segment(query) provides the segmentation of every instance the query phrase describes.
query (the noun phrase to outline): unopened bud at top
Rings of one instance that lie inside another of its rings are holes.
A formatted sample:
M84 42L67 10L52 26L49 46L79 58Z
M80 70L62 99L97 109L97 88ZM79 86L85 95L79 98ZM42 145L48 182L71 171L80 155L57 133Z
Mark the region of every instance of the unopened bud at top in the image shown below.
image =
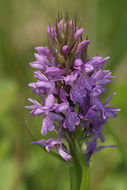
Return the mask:
M84 40L80 42L77 47L76 54L81 53L84 49L84 48L88 46L89 42L89 40Z
M68 45L64 45L62 48L62 53L64 54L68 54L70 49Z
M77 30L74 35L74 39L75 41L79 39L82 35L84 31L84 28L81 28Z
M51 36L53 37L51 38L55 38L56 36L56 32L54 28L48 25L47 30L48 35Z

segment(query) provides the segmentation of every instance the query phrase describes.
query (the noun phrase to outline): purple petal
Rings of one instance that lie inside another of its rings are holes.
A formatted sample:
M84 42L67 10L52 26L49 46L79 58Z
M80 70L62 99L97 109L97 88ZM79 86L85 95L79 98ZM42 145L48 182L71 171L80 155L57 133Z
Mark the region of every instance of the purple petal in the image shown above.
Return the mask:
M32 105L28 106L25 106L26 109L36 109L37 107L37 105Z
M87 64L84 64L83 68L83 72L85 72L89 73L93 71L94 69L95 68L91 65L86 63Z
M34 72L34 77L36 77L40 80L43 81L47 81L48 79L47 80L46 76L44 76L41 72L37 71Z
M92 64L95 68L99 66L100 67L104 66L103 65L110 57L103 58L99 56L97 56L92 58L86 63L88 64Z
M55 129L53 122L49 117L45 117L44 119L43 117L43 122L42 126L41 133L43 136L47 134L47 130L52 131Z
M97 152L105 148L110 148L117 147L117 145L110 145L108 146L100 146L96 149L96 153Z
M31 98L27 99L35 105L25 106L26 109L33 109L31 112L32 115L34 116L39 115L43 113L43 109L41 108L43 108L41 104L40 104L35 100Z
M84 90L84 88L89 90L92 91L94 83L92 79L88 76L86 76L82 75L82 76L78 78L77 84L79 88Z
M50 82L48 81L40 81L36 82L37 87L42 88L50 88L48 89L52 88L52 86Z
M100 69L94 73L93 74L91 77L94 81L95 79L95 83L98 85L102 85L100 86L105 85L112 82L109 78L112 78L111 73L109 70L105 70L103 71Z
M46 64L47 62L48 64L48 61L46 57L42 55L35 53L34 54L34 55L37 61L40 61L42 64L42 62Z
M50 108L54 105L55 101L55 96L54 98L53 94L48 94L48 96L46 98L45 102L45 106L48 108Z
M111 72L108 70L103 70L102 72L102 69L97 70L99 71L94 72L92 76L91 77L95 80L101 79L106 77L107 78L111 77Z
M57 113L58 112L62 112L66 111L69 107L69 105L65 103L60 103L62 104L58 104L55 109Z
M78 75L78 73L74 71L75 72L71 72L71 75L66 76L64 79L64 80L66 84L67 85L72 83L77 79Z
M115 94L116 96L116 92L113 92L107 99L103 104L104 107L107 103L108 105L108 103L112 98Z
M29 83L28 86L34 88L38 87L37 86L36 83L32 82L33 83Z
M95 138L94 140L90 142L91 141L86 141L87 149L87 151L92 153L93 154L96 150L97 144L97 140Z
M39 47L35 47L35 50L39 51L37 52L44 55L45 56L51 56L51 53L49 49L45 47L41 46Z
M38 105L42 105L38 103L35 99L29 98L27 99L34 104Z
M66 95L67 96L69 96L69 94L65 91L63 87L60 89L60 98L62 101L67 103Z
M107 118L111 117L112 118L116 117L118 115L114 112L120 111L120 109L118 109L111 107L106 107L105 110L105 114Z
M56 82L54 81L59 81L64 80L65 77L63 76L54 76L56 77L52 77L51 76L50 81ZM48 78L49 78L49 77L48 76Z
M51 119L58 121L62 121L64 118L60 115L52 112L48 112L50 113L48 114Z
M48 68L47 69L45 73L45 74L52 75L61 75L65 73L65 69L61 69L58 67L53 66Z
M44 89L39 89L36 84L37 83L30 83L27 85L33 88L33 92L36 94L40 94L38 95L43 94L44 94Z
M46 150L49 152L51 148L53 148L57 145L59 148L61 146L61 142L53 138L51 138L47 140L38 140L40 141L31 142L31 144L35 144L46 145Z
M42 115L44 112L44 110L40 108L35 108L37 109L33 109L31 112L31 113L33 116Z
M64 150L61 146L58 150L58 153L62 156L60 157L64 157L62 158L67 161L67 162L71 160L72 158L72 157L66 150L65 152L65 148Z
M65 114L67 115L66 116L63 126L64 128L68 128L70 132L73 132L75 129L75 125L78 125L80 122L80 120L75 112L69 112Z
M83 90L79 90L81 89L77 86L79 85L75 85L75 86L71 88L70 93L70 97L74 104L77 102L80 102L78 103L83 104L84 98L86 95L86 90L85 89Z
M32 68L36 68L42 70L45 68L45 65L41 64L41 62L40 61L36 61L34 62L30 62L29 64Z
M52 142L52 139L48 139L50 140L40 140L33 142L29 143L31 144L34 144L47 145L51 142Z

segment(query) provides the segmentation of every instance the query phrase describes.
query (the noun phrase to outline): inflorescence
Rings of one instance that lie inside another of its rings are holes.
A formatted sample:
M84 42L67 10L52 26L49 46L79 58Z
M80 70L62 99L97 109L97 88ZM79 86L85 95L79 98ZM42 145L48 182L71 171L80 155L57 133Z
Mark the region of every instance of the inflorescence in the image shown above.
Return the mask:
M36 53L34 54L36 61L29 63L31 67L41 71L34 71L34 77L38 78L36 82L29 83L29 86L33 88L34 93L40 96L40 103L31 98L27 99L34 105L26 106L24 107L28 109L32 109L31 114L34 116L39 115L43 116L43 119L41 132L42 136L46 135L49 130L57 134L57 139L53 138L40 140L32 143L43 145L46 145L46 150L49 152L52 147L66 162L71 160L72 156L67 147L66 142L68 144L72 143L76 139L81 146L85 142L86 148L83 153L88 163L93 153L95 153L106 146L98 146L98 138L103 143L105 139L102 133L102 126L106 123L108 118L117 116L115 112L120 111L120 110L113 107L106 107L107 104L115 94L115 91L110 95L104 103L101 102L100 95L105 93L106 91L105 85L111 83L112 73L108 70L102 70L104 63L106 63L109 57L104 58L99 56L91 58L88 57L87 50L89 43L89 39L82 40L84 29L77 25L76 24L76 19L69 20L67 12L64 18L60 15L56 18L55 26L54 28L49 25L47 28L48 42L48 47L35 47Z

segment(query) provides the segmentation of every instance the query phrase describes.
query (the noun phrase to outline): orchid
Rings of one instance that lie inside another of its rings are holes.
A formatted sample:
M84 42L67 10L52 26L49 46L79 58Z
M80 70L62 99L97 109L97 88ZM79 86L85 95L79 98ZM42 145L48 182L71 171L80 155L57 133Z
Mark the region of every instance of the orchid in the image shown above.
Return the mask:
M86 169L90 165L90 161L93 154L106 147L106 146L98 146L98 140L99 138L103 144L105 140L103 133L103 127L109 117L116 117L116 112L121 110L113 107L105 107L115 94L114 91L109 98L103 103L100 96L107 91L105 85L111 83L113 78L112 73L108 70L103 70L103 65L108 61L109 57L104 58L99 56L91 58L88 57L87 49L90 42L88 39L82 41L84 29L77 25L75 19L69 20L68 13L66 13L64 19L60 14L56 19L55 27L47 26L48 42L48 47L35 47L36 52L35 57L36 61L29 63L32 68L39 69L33 73L37 80L37 81L28 85L33 88L33 92L39 96L40 96L40 103L33 99L27 99L34 104L24 108L31 109L32 116L42 115L43 119L41 131L42 136L44 136L51 131L57 134L58 139L51 138L46 140L42 139L31 143L34 144L38 144L45 147L48 152L52 149L66 162L73 162L75 170L77 173L77 186L74 188L78 190L80 185L80 190L89 188L87 184L85 188L82 181L84 176L83 166L84 164ZM86 150L81 148L85 142ZM109 147L114 147L114 145L110 145Z

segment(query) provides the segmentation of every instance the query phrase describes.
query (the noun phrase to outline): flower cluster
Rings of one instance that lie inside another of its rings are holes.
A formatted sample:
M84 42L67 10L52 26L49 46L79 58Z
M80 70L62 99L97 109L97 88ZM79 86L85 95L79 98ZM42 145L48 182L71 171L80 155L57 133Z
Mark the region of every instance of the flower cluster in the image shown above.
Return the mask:
M99 147L97 141L99 137L102 142L106 141L102 133L102 128L109 117L115 117L118 109L111 107L105 107L115 93L114 91L103 104L101 101L100 95L106 92L105 85L112 83L111 78L114 78L109 70L102 70L104 64L110 58L108 57L104 58L99 56L88 58L87 50L89 43L89 39L82 40L84 29L77 25L75 19L69 20L67 12L64 18L60 15L58 15L54 28L50 26L47 27L48 41L48 47L37 47L34 49L38 52L34 54L36 61L29 63L32 68L38 69L39 70L34 72L34 77L37 77L37 82L30 83L29 86L33 88L34 93L40 96L40 103L30 97L29 100L33 105L24 107L28 109L32 109L31 113L33 116L42 115L43 119L41 131L42 136L46 135L48 131L52 131L58 135L58 139L51 138L46 140L40 140L32 143L34 143L47 146L46 147L47 152L52 148L57 151L60 156L65 160L68 161L73 157L63 142L63 138L68 144L77 138L80 144L85 143L87 148L84 151L84 155L89 162L91 155L105 147L103 146Z

